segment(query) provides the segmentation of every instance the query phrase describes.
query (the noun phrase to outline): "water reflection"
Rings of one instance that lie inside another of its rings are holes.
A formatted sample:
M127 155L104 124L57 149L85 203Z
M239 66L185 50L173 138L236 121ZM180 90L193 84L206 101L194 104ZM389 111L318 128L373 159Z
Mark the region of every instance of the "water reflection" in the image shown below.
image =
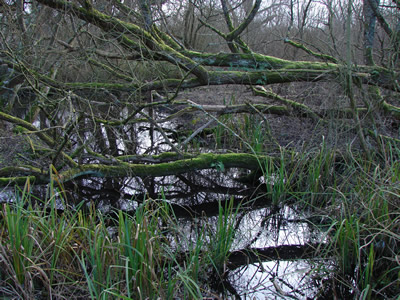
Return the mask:
M233 282L237 293L243 299L314 299L316 294L315 287L312 283L310 276L312 275L312 265L307 261L272 261L270 262L256 263L249 265L243 266L234 270L229 276L229 280Z
M302 299L316 295L318 289L313 280L314 258L319 243L323 242L323 235L313 226L304 210L283 202L275 206L264 185L252 186L236 181L238 170L223 172L212 169L186 174L154 178L126 178L122 180L98 178L86 178L72 184L66 188L80 192L71 193L77 203L83 200L96 203L106 216L116 208L134 214L139 204L150 200L168 203L172 214L177 218L179 228L173 228L179 231L181 238L177 241L175 235L167 236L168 244L183 253L189 251L200 235L204 241L212 242L216 231L221 207L227 207L229 202L233 200L233 207L241 207L233 221L235 232L226 272L220 282L230 295L239 297L243 299L288 298ZM222 286L216 285L216 292Z
M302 215L298 215L294 210L287 206L280 208L262 208L247 212L242 219L234 245L236 245L233 250L242 251L246 249L257 252L257 256L248 255L247 263L243 263L243 257L234 251L230 259L232 263L232 270L227 278L236 289L241 298L256 299L281 299L286 297L298 299L312 296L316 294L315 285L311 285L309 274L313 271L309 260L304 259L312 256L314 241L309 240L310 225Z
M313 270L321 265L315 258L317 244L323 242L323 235L313 226L304 210L283 201L275 206L264 185L251 186L236 181L238 170L223 173L215 169L210 169L187 174L154 178L150 177L140 178L136 177L120 179L100 178L85 178L65 184L68 200L71 205L83 202L96 204L106 217L116 209L121 209L132 215L140 203L144 201L168 202L171 212L178 220L178 228L174 228L174 232L179 231L181 239L177 240L173 232L168 239L168 224L163 224L169 245L183 253L193 247L200 235L204 241L212 243L217 230L220 208L228 207L231 200L233 209L240 207L231 223L235 230L228 263L223 274L215 288L217 293L222 286L229 292L226 296L239 297L243 299L272 299L293 298L298 299L311 298L319 292L313 278ZM4 191L1 195L5 199L10 193Z
M220 209L228 206L229 202L233 202L233 210L240 208L232 221L234 236L230 250L229 260L222 273L217 276L211 271L209 281L215 280L215 292L218 293L222 285L228 292L227 296L253 299L312 298L316 295L318 287L313 281L314 260L317 244L323 241L323 237L308 220L308 215L301 209L289 205L289 201L272 199L270 186L278 179L272 176L254 184L246 184L238 180L243 171L238 169L222 170L214 167L209 169L172 176L156 177L104 178L94 178L88 177L65 183L68 204L74 206L83 201L88 204L94 203L97 208L112 219L115 210L121 209L133 215L139 204L150 200L168 203L171 213L178 221L179 240L174 235L168 236L168 224L164 224L167 242L177 251L184 252L190 250L200 235L204 242L212 243L217 231ZM113 163L107 155L150 154L157 154L161 151L171 150L171 145L167 143L164 135L175 132L168 129L175 128L175 123L165 124L166 129L147 123L139 123L114 129L102 125L96 125L87 119L80 122L80 137L70 137L72 146L79 149L82 136L86 146L104 155L102 157L94 156L88 151L84 150L80 158L83 163ZM38 188L38 198L45 199L46 187ZM7 198L8 193L2 192L0 197ZM319 263L314 264L319 267Z

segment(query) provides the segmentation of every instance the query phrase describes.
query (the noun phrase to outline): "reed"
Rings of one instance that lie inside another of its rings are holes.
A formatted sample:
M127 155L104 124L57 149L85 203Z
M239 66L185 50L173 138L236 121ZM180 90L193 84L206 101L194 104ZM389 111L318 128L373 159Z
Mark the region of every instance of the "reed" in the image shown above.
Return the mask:
M400 266L395 262L400 238L398 234L398 222L400 218L398 189L399 185L399 178L394 178L398 173L398 164L394 163L382 167L369 161L364 162L357 159L350 167L353 180L347 179L347 185L340 186L347 192L338 192L336 196L342 197L334 202L335 209L331 206L326 207L326 211L331 210L332 225L334 229L331 233L330 249L335 251L337 259L337 272L335 276L337 283L353 293L359 299L373 299L377 297L387 297L394 294L398 288Z
M53 175L45 199L37 199L30 192L32 188L28 180L23 190L16 190L15 201L3 204L0 221L0 296L33 299L39 294L51 299L59 295L72 299L84 298L101 299L173 299L179 297L187 299L197 299L207 296L213 297L216 279L221 283L227 278L229 258L235 244L240 207L235 207L233 198L219 206L218 215L210 218L198 217L198 227L190 234L182 229L183 223L175 217L168 201L164 195L159 199L146 198L137 208L133 215L118 210L112 218L106 217L91 204L68 205L64 188L57 180L57 173L53 171ZM317 249L319 257L324 258L317 268L320 277L332 282L329 292L361 299L390 298L397 294L400 286L400 268L398 261L400 207L400 165L397 159L399 152L395 145L388 145L388 154L384 161L372 162L353 152L342 156L324 146L316 153L299 153L290 155L282 148L280 163L261 162L266 189L265 197L273 196L273 205L290 204L326 221L312 224L313 228L319 228L327 245Z
M209 243L207 247L208 251L208 256L211 263L217 272L217 273L222 275L226 269L226 264L228 260L230 251L235 237L235 222L239 209L239 205L235 208L233 205L234 201L233 196L230 201L226 201L224 207L219 203L219 211L215 228L208 228L209 239Z

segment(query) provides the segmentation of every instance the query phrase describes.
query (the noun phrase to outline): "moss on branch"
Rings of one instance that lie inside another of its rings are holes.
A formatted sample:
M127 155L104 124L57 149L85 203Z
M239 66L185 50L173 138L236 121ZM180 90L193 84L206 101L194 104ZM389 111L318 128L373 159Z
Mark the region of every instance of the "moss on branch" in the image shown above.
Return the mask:
M10 176L10 174L26 175L33 176L35 173L35 176L42 175L43 172L38 168L37 168L30 166L9 166L0 169L0 176Z
M53 139L30 123L26 121L16 117L10 115L0 111L0 120L3 120L22 127L30 131L35 134L44 142L50 147L52 148L56 146L57 145L55 141ZM73 159L65 153L61 151L60 153L70 166L77 166L77 163L73 161Z
M262 84L283 83L297 81L313 81L330 78L332 73L335 78L340 78L342 66L334 63L305 61L292 61L255 53L202 53L194 51L181 50L179 46L171 40L160 37L160 31L155 34L133 23L127 22L100 12L92 7L89 9L64 0L38 0L38 2L58 10L67 12L98 27L116 37L120 44L124 46L128 51L138 53L152 60L160 60L167 61L174 65L178 66L196 76L196 81L185 81L188 87L204 85L233 84ZM399 79L399 74L381 67L371 66L354 66L351 73L365 84L374 84L391 89L396 89L395 81ZM118 84L94 83L84 84L80 83L63 85L67 88L102 88L119 90L154 89L171 88L179 86L182 82L161 81L145 87L129 84L122 85ZM240 73L229 70L224 72L207 70L205 66L240 68Z
M141 163L122 163L117 165L101 164L88 164L68 169L59 173L59 180L65 182L85 176L96 177L132 177L136 176L141 177L157 177L180 174L198 170L215 168L220 165L225 168L241 168L251 170L258 170L264 166L267 162L279 163L279 160L269 156L260 156L244 153L229 153L219 154L209 153L196 155L190 154L181 155L171 152L167 152L159 155L147 156L124 156L116 158L119 161L135 161ZM21 184L25 182L28 178L32 181L39 183L45 183L50 181L47 175L36 169L31 170L11 167L0 169L0 176L8 176L0 178L0 187L14 183ZM15 173L23 174L28 176L14 176Z
M100 177L131 177L135 176L142 177L156 177L180 174L198 170L216 168L216 166L224 166L224 169L229 168L241 168L251 170L257 170L264 166L266 162L273 161L279 164L279 160L269 156L260 156L244 153L227 153L221 154L207 153L194 156L189 154L185 155L183 159L177 153L168 152L159 155L148 157L148 160L144 157L119 157L118 159L124 161L135 161L135 159L143 163L138 164L130 163L125 163L117 165L95 164L89 164L69 169L59 173L59 179L63 182L69 181L83 176ZM17 170L12 169L2 169L1 175L10 176L8 177L2 177L0 181L0 186L8 185L14 182L18 184L22 184L29 178L30 180L42 183L50 181L43 174L38 174L37 170L32 170L32 176L24 176L16 177L11 175ZM24 170L28 173L28 170Z
M4 187L12 184L22 185L26 183L27 180L31 181L29 182L33 182L37 179L36 178L35 176L21 176L17 177L0 177L0 186Z
M399 120L400 118L400 107L396 106L390 104L385 101L383 101L382 104L383 108L386 113L390 114L394 117Z
M262 87L256 87L258 88L253 88L253 91L255 95L273 99L281 102L296 110L301 114L303 114L312 118L312 119L320 121L321 117L306 105L280 96L277 94L272 92L271 90L269 91Z
M251 154L239 153L220 154L206 153L192 158L177 160L170 162L155 164L124 164L120 166L114 166L98 164L93 164L83 165L77 168L73 168L60 173L61 181L68 181L83 176L106 177L124 177L135 176L144 177L148 176L155 177L173 175L189 172L197 170L214 168L215 164L221 164L226 168L243 168L253 170L257 169L264 165L265 161L270 160L274 160L274 158L267 156L256 156Z
M337 64L321 62L301 61L292 61L266 55L255 53L204 53L193 51L183 51L182 53L189 57L194 61L200 64L209 66L222 67L240 68L244 70L250 69L254 70L256 69L260 70L273 69L302 69L325 70L329 69L334 71L338 68Z

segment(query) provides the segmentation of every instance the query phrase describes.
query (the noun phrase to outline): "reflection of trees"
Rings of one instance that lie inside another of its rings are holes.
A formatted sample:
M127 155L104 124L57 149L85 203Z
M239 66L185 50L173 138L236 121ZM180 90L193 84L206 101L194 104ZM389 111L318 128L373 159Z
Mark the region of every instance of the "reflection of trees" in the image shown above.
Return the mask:
M133 178L125 180L113 178L102 178L90 177L83 179L68 182L65 187L70 191L70 200L75 199L73 203L78 203L83 200L87 202L93 201L97 204L101 199L101 205L106 206L110 206L115 208L136 205L144 201L149 198L158 201L168 201L174 213L177 217L187 217L192 218L204 215L210 216L218 214L219 204L224 205L233 199L235 207L238 206L245 210L249 210L270 205L271 201L265 193L263 186L257 187L247 186L241 183L233 181L228 174L223 174L218 171L206 171L181 174L177 176Z

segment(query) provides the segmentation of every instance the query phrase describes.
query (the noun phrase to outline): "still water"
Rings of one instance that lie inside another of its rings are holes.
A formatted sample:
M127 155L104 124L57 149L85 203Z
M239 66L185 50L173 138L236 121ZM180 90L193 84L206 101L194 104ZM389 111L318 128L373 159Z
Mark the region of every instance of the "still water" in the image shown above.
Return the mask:
M329 273L329 260L323 262L314 255L318 251L317 247L325 241L324 233L314 226L307 211L291 200L290 196L283 193L279 201L270 198L267 188L274 185L275 174L271 174L268 178L263 177L257 183L245 184L236 180L243 174L243 170L236 169L224 170L212 168L195 172L173 176L140 178L136 177L126 178L84 178L64 184L71 205L84 201L88 203L95 203L98 209L106 214L114 209L120 209L133 213L140 203L149 199L167 202L177 220L182 239L179 244L170 242L179 251L187 251L198 239L199 234L203 234L202 238L212 241L216 230L220 209L232 201L233 207L230 218L231 225L235 229L228 262L223 271L223 276L216 280L214 293L219 293L222 286L227 293L221 297L248 299L312 299L318 296L321 268L326 268ZM139 131L135 133L137 140L135 152L139 154L154 154L171 150L171 145L165 142L165 137L153 126L142 123L136 124ZM14 201L14 190L9 188L0 191L0 202ZM126 153L128 145L121 140L117 140L118 151L122 154ZM174 129L178 125L166 122L163 126ZM44 196L45 187L37 187L39 195ZM91 133L86 133L86 139L95 140ZM101 135L106 136L105 128L100 127ZM206 148L204 142L201 151L213 151ZM85 158L92 163L97 161L92 158ZM105 138L105 146L110 147L109 142ZM59 209L62 210L63 204L59 201Z

